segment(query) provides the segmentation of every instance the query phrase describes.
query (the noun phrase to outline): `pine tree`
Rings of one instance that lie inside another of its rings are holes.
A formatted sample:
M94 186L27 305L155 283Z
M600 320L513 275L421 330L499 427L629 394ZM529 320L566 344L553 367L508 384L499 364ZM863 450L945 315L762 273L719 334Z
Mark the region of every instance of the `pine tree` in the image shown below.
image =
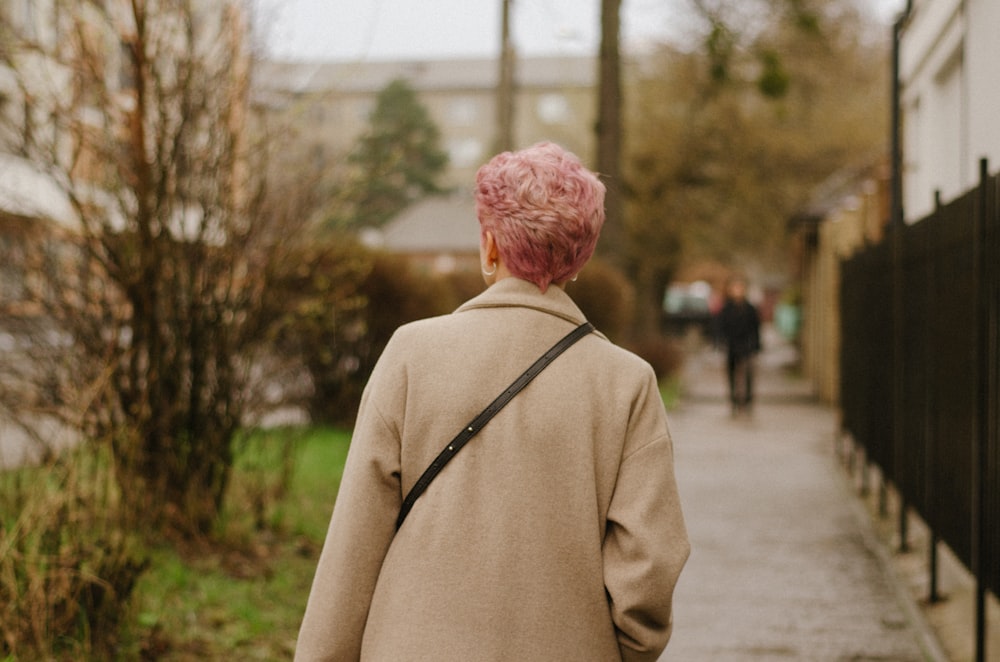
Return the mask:
M405 80L395 79L378 94L368 129L358 140L348 159L351 169L351 175L340 196L345 203L330 221L333 226L352 228L381 227L407 207L425 196L444 193L445 189L438 182L448 162L448 155L440 148L440 132L413 89Z

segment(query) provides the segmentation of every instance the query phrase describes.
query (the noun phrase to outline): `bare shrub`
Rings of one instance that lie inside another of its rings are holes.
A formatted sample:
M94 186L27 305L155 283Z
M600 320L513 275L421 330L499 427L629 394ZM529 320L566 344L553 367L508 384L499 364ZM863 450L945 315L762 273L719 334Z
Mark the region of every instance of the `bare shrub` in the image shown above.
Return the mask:
M227 508L220 524L231 531L250 532L279 531L283 525L278 508L290 489L295 470L295 452L310 428L304 427L280 427L265 430L259 429L244 430L237 438L235 444L237 458L234 477L225 499L231 507Z
M683 359L683 354L676 341L656 333L643 336L628 344L629 349L650 363L658 379L663 379L675 375L682 365Z
M402 324L419 319L451 312L455 306L452 291L445 280L415 271L403 257L382 253L369 254L369 270L358 285L363 304L353 313L353 322L318 330L313 347L304 356L313 379L314 392L309 409L314 422L348 424L352 423L365 384L377 360L394 331Z
M124 520L120 494L111 478L107 454L75 451L66 461L0 474L0 503L3 512L18 512L17 516L0 520L0 654L16 659L54 659L107 658L116 647L120 625L133 589L148 563L143 544Z
M632 328L635 306L635 296L634 289L623 274L608 262L599 258L595 258L588 262L579 275L577 281L568 283L566 289L588 319L603 333L616 342L622 342Z
M313 203L310 176L283 174L269 182L268 150L276 144L250 115L251 60L240 3L180 3L158 0L124 5L106 0L58 1L51 38L37 39L13 23L4 26L0 60L24 102L24 112L0 115L9 150L65 194L71 230L57 242L33 241L25 258L25 296L35 308L35 318L49 330L27 335L33 353L29 377L45 379L19 407L41 410L112 450L115 478L138 516L196 537L212 532L230 476L235 435L267 398L262 392L272 385L254 369L273 355L269 346L271 281L280 274L294 245L305 240ZM53 75L39 77L36 64ZM58 82L73 81L70 91Z

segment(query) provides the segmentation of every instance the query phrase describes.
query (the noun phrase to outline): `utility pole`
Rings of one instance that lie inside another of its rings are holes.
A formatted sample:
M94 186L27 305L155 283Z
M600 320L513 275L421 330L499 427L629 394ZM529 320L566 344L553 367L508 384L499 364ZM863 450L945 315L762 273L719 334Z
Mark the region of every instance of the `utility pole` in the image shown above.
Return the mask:
M514 145L513 127L514 111L514 80L515 54L510 32L510 16L513 0L502 0L501 43L499 78L497 93L497 127L495 153L512 150Z

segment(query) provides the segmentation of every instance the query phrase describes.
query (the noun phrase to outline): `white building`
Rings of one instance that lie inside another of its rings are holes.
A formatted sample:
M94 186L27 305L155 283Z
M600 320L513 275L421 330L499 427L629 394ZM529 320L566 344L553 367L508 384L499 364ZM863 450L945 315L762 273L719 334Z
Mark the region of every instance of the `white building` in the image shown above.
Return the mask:
M991 173L1000 168L1000 0L910 0L900 39L899 77L901 88L903 203L905 217L908 222L919 220L933 210L935 191L946 202L977 186L980 158L988 158Z

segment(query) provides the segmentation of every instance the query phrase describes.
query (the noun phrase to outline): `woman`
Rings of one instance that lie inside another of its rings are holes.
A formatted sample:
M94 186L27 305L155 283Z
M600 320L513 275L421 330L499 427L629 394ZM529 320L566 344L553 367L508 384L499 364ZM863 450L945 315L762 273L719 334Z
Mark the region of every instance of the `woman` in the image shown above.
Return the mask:
M497 155L477 173L476 201L481 230L481 260L488 289L452 314L399 327L381 357L365 390L342 483L298 639L296 660L457 661L656 660L670 637L672 591L689 551L674 478L671 439L653 371L646 363L593 332L568 349L507 405L433 481L397 532L394 525L404 496L445 444L547 349L585 319L563 289L591 256L603 221L604 186L575 157L554 144L542 143L522 151Z

